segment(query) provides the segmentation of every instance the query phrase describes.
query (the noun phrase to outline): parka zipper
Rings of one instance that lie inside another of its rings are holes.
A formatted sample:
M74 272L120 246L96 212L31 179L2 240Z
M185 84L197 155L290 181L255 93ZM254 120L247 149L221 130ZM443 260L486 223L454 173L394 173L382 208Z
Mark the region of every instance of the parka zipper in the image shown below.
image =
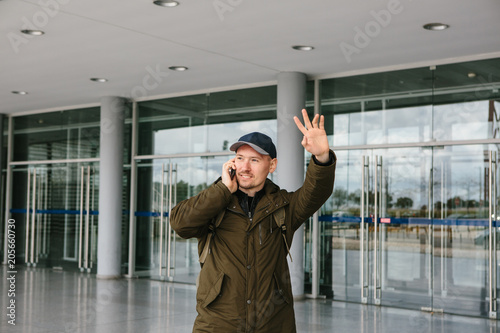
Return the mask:
M259 224L259 244L262 245L262 227L260 223ZM254 223L253 222L253 220L251 212L248 212L248 215L250 224Z
M259 244L262 245L262 225L263 224L259 223Z

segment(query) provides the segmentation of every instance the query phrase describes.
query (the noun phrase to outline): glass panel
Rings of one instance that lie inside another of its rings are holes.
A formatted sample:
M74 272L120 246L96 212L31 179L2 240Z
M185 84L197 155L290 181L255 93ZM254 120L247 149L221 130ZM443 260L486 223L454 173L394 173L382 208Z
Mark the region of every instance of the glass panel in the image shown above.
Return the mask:
M130 220L130 199L131 177L131 167L128 165L124 165L122 177L122 227L121 252L122 274L128 274L129 256L129 252L130 246L129 242L130 238L130 230L129 226Z
M433 72L427 68L419 68L410 70L398 71L326 80L322 81L322 114L325 115L326 128L332 146L345 146L375 144L382 144L429 141L432 133L432 121L431 112Z
M434 101L435 106L434 125L434 139L439 140L469 140L498 138L499 103L500 95L499 91L500 83L500 59L491 59L487 60L438 66L436 70Z
M431 168L431 151L414 148L401 149L341 151L337 152L338 161L334 193L328 203L323 206L320 219L322 225L321 244L322 271L320 277L322 285L321 291L327 296L332 295L337 300L359 301L365 298L368 303L381 304L420 309L431 305L430 290L430 268L428 258L430 252L429 239L430 222L429 215L429 180ZM363 176L365 201L364 226L360 224ZM375 215L379 218L376 227L374 221ZM363 155L367 157L363 168Z
M434 308L449 312L470 315L488 316L489 307L488 278L489 266L488 262L489 228L488 208L489 198L488 192L489 162L489 150L497 152L498 147L491 145L470 145L468 146L453 146L435 150L434 195L435 215L434 240Z
M208 186L219 177L222 164L227 161L229 157L199 157L179 159L169 159L141 161L138 166L138 193L142 193L137 199L136 262L136 271L140 274L146 274L155 278L194 284L200 268L198 260L198 243L196 239L183 239L177 236L171 238L170 245L168 238L168 212L176 203L195 195Z
M442 141L451 140L475 140L497 138L499 129L499 118L498 113L500 110L500 103L496 101L484 101L465 102L439 105L435 106L435 124L434 137L438 140Z
M363 151L336 151L337 163L335 185L333 194L321 209L319 219L320 262L319 266L320 294L340 300L360 301L361 294L360 265L360 206L362 159Z
M156 101L142 102L138 104L139 116L139 155L153 155L187 153L216 152L228 150L230 142L234 142L244 133L259 131L265 133L275 140L276 136L276 86L197 95L180 97Z
M58 164L56 165L36 165L25 167L14 167L13 172L13 183L16 184L12 194L12 206L10 210L16 223L17 242L16 253L20 261L35 266L75 269L79 268L80 254L86 251L89 264L86 268L95 272L97 241L98 173L97 164Z
M100 107L70 110L15 117L13 119L14 146L13 151L13 161L57 160L62 159L93 158L99 157L100 133ZM127 106L124 116L125 127L124 132L124 163L130 163L131 127L131 109Z
M367 287L366 295L368 303L375 303L375 291L380 288L380 304L477 316L489 316L489 276L488 179L489 175L488 154L490 150L498 153L495 145L470 145L429 148L393 149L366 151L339 151L335 190L330 200L322 207L320 219L322 228L320 241L321 249L320 281L322 294L339 300L360 301L362 284ZM369 209L365 215L365 257L361 268L361 228L359 223L360 195L361 182L362 154L369 156L366 179L366 192ZM374 230L375 155L382 156L381 168L376 172L383 174L377 185L379 225L377 235ZM374 276L380 276L380 283L375 285ZM494 223L493 231L499 230ZM364 272L365 280L361 275L362 268ZM380 266L380 273L374 272Z
M99 156L100 112L100 108L81 109L67 111L63 111L16 117L13 118L14 143L13 156L13 161L42 160L50 160L80 158L90 158Z
M322 81L322 113L326 118L326 128L333 146L342 146L420 142L435 140L447 141L452 140L472 140L498 138L499 120L498 112L500 105L500 61L495 59L439 66L435 68L421 68L332 79Z
M381 269L380 276L381 304L416 309L427 308L432 305L431 291L432 287L432 268L429 260L431 252L432 210L431 194L432 150L423 148L407 148L403 149L390 149L378 152L381 156L380 176L382 181L379 186L380 206L379 222L381 249L379 265Z

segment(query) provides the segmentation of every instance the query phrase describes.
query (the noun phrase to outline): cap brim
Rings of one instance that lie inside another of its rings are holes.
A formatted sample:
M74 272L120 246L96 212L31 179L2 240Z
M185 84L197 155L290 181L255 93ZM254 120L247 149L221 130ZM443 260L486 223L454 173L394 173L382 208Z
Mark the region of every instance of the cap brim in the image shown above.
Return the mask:
M270 154L258 146L252 143L242 141L238 141L230 146L230 150L233 151L237 151L238 148L244 145L248 145L254 149L254 150L263 155L268 155Z

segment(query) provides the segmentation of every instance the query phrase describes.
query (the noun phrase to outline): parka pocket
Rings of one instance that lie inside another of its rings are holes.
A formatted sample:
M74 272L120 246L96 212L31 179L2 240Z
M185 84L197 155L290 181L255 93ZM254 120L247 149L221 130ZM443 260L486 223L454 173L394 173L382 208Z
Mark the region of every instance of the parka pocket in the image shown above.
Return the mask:
M278 277L276 272L274 272L275 288L274 292L276 297L278 297L288 304L290 304L291 296L287 291L287 290L283 288L283 286Z
M211 278L205 274L202 278L200 274L200 286L198 292L200 296L205 295L201 302L201 306L205 308L213 302L219 297L221 296L222 287L224 278L224 272L218 271L215 277ZM208 278L208 280L202 281L203 278Z

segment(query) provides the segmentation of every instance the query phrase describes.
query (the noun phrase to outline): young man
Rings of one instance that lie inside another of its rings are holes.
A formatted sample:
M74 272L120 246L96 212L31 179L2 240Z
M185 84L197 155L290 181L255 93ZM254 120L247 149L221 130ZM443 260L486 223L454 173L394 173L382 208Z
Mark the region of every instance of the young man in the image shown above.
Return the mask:
M302 110L304 125L294 116L295 123L304 136L301 145L314 156L309 164L303 186L293 193L281 189L267 178L268 174L274 172L277 166L276 149L271 139L264 134L256 132L245 135L229 148L237 154L223 165L221 178L208 188L192 198L182 201L172 209L170 222L174 230L183 238L198 237L200 256L208 241L209 250L200 273L196 307L198 314L192 332L296 332L290 277L286 256L294 233L331 195L333 188L336 157L330 149L324 126L324 117L316 115L311 123L306 110ZM279 211L284 212L283 226L279 225L275 216ZM220 224L214 228L216 217L222 217ZM207 234L212 233L209 240ZM231 170L235 171L232 177Z

